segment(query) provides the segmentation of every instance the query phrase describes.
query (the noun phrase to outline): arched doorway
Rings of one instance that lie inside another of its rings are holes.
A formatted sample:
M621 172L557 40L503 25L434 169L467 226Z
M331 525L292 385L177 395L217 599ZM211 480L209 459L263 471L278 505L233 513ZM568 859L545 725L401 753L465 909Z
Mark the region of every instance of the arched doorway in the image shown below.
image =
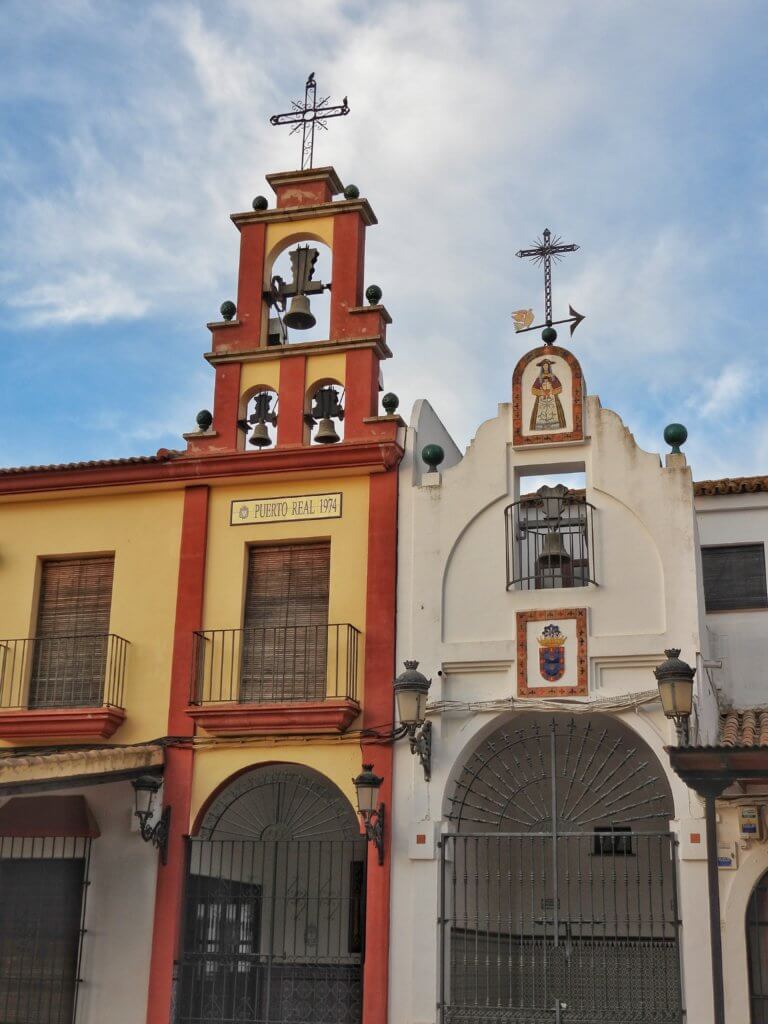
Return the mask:
M342 792L325 777L303 766L277 765L253 769L239 776L218 795L205 813L199 836L190 840L181 962L175 1024L294 1024L360 1024L361 1004L366 841L360 837L357 816Z
M747 909L746 920L746 930L749 976L750 1000L750 1024L768 1024L768 871L759 879L752 892Z
M667 827L673 812L671 790L657 758L635 734L608 715L557 716L530 713L498 728L477 746L462 767L448 796L448 815L456 829L442 843L442 1024L456 1021L603 1024L620 1020L674 1024L681 1021L680 977L674 840Z

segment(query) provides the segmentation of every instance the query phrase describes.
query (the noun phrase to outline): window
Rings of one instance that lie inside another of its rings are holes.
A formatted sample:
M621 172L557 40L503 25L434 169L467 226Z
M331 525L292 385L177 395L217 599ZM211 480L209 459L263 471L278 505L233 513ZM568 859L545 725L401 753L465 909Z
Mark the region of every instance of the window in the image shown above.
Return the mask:
M633 854L631 829L627 826L595 826L594 836L593 854L603 856L625 856Z
M766 587L765 549L762 543L703 547L702 560L706 610L710 612L768 607L768 594Z
M30 683L29 704L30 708L98 706L102 704L108 641L114 562L112 555L43 562Z
M0 859L0 1019L7 1024L71 1024L77 983L77 968L86 859L78 857L71 859L37 858L24 859Z
M245 702L323 700L326 694L330 560L330 541L306 544L258 546L250 548L245 602L240 700Z
M593 552L594 544L592 513L594 508L585 500L583 492L572 492L563 484L552 487L544 485L533 494L526 495L505 509L507 552L507 589L554 589L585 586L596 583Z

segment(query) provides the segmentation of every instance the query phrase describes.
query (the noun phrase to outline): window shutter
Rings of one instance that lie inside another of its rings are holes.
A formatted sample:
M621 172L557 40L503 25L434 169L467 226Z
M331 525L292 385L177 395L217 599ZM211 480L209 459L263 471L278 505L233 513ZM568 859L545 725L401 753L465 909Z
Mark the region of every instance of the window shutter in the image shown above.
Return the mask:
M38 637L98 634L108 634L113 580L114 557L103 557L71 559L44 562L42 568L37 630Z
M768 607L768 595L766 588L765 550L763 544L744 544L707 547L702 549L702 560L706 608L707 612Z
M96 706L102 704L111 606L114 560L112 556L58 560L43 562L30 687L29 707Z
M278 702L296 700L316 700L325 698L330 558L330 541L307 544L259 546L250 549L244 616L241 700Z

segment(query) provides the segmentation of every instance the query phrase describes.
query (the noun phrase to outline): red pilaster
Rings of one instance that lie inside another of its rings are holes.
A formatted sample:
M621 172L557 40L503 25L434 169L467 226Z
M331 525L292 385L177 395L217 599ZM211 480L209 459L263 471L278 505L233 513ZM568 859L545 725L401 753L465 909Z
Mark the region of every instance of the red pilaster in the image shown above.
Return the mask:
M397 471L370 477L370 497L365 660L364 725L385 732L393 726L393 696L392 683L395 667L396 560L397 530ZM372 763L377 774L384 777L380 798L385 805L385 863L379 866L375 851L371 849L368 862L366 904L366 934L363 994L363 1024L387 1024L388 998L390 872L391 794L393 754L391 745L364 744L362 761Z
M185 876L185 838L189 828L193 764L193 751L187 748L170 746L166 753L164 800L172 809L167 863L158 867L147 1017L148 1024L170 1024L174 969L180 934L183 891ZM175 628L169 702L168 733L172 736L192 736L195 727L186 713L193 662L193 631L202 627L205 564L207 540L208 486L191 486L185 490L181 540Z
M353 336L357 326L349 315L349 309L361 307L363 296L365 230L364 222L358 211L335 216L333 235L332 280L330 319L330 338L336 340Z
M304 443L304 410L306 358L302 356L293 356L289 358L283 358L280 364L278 421L277 428L277 446L300 445Z
M260 341L264 279L266 224L262 222L241 225L240 257L238 281L237 318L241 325L238 335L238 347L249 348L256 347Z
M241 370L241 363L222 363L216 367L214 394L214 413L213 428L218 435L211 444L211 448L229 450L238 448L238 428Z
M370 427L365 424L364 419L377 415L378 393L379 359L372 348L361 348L348 351L346 361L345 394L346 399L345 418L345 438L350 441L370 437Z

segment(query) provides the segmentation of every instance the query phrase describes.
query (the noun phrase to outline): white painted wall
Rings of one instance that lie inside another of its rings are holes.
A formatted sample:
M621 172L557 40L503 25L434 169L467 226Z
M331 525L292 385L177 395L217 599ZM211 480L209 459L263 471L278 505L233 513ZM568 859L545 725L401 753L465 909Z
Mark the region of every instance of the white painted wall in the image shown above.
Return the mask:
M709 669L713 682L721 691L724 705L738 709L768 705L768 609L707 613L705 618L712 660L722 660L722 669ZM768 547L768 493L699 496L695 502L701 545L761 543Z
M155 890L158 854L152 846L142 841L136 829L134 813L134 793L130 782L125 781L62 791L50 795L83 794L100 828L101 836L92 841L81 968L76 1024L141 1024L146 1018L149 969L153 929Z
M437 433L431 408L422 433L423 404L417 405L410 422L400 480L398 593L398 661L417 657L424 672L433 677L430 701L482 702L515 698L515 613L519 610L576 607L588 608L590 697L609 698L656 689L652 668L662 660L665 647L678 646L691 664L702 652L696 529L690 469L683 465L663 466L658 455L641 451L619 417L590 396L585 409L589 435L583 442L513 450L511 405L501 404L496 417L482 424L462 459L439 474L421 474L415 466L421 449ZM478 738L515 713L509 709L462 709L433 716L433 775L429 784L404 743L396 744L392 862L392 922L390 1020L395 1024L431 1024L437 1020L439 861L408 842L416 831L447 830L442 808L450 783ZM507 591L503 508L528 490L527 477L584 471L588 499L595 507L595 551L598 586L541 591ZM712 1021L705 861L685 858L679 865L687 1019L702 1024ZM700 803L670 771L663 747L673 739L657 702L621 717L651 745L670 781L676 808L675 829L701 816ZM706 733L716 729L717 711L709 693L701 693L701 715Z

